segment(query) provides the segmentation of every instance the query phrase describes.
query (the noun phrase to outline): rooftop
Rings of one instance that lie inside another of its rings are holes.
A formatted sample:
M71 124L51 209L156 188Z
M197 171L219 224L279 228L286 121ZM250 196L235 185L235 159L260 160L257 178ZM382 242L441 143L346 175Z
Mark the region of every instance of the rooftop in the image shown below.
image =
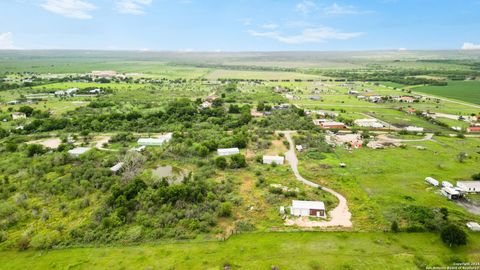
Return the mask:
M293 200L292 202L292 206L293 208L312 209L325 209L325 206L323 202L319 201L305 201Z

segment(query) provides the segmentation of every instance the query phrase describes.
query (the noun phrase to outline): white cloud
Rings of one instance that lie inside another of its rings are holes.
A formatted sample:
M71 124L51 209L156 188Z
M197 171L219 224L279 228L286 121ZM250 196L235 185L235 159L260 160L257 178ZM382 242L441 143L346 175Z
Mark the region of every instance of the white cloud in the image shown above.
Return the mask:
M92 17L89 12L96 9L97 7L91 3L86 1L80 0L46 0L41 6L45 9L49 11L66 17L78 19L91 19Z
M332 15L347 15L360 14L361 12L357 10L354 6L350 5L340 5L336 3L333 3L333 4L324 8L324 10L325 14Z
M305 14L311 13L313 10L317 9L317 6L313 1L305 0L297 4L295 10L298 12Z
M277 24L271 23L269 24L265 24L261 26L262 28L269 29L277 29L279 26Z
M12 49L17 49L14 45L12 36L13 36L11 32L7 32L5 33L0 33L0 50L5 49L5 50Z
M327 27L318 27L316 28L309 28L302 30L300 34L293 35L289 35L283 34L278 31L262 32L251 30L248 31L249 34L256 37L261 37L274 39L280 42L290 44L316 43L320 43L329 40L346 40L354 38L364 34L360 32L341 32L331 28Z
M398 51L406 51L409 49L405 48L399 48Z
M152 3L152 0L117 0L117 4L116 2L118 12L126 14L140 15L145 13L144 9Z
M465 42L461 48L463 50L480 50L480 44L476 44L468 42Z

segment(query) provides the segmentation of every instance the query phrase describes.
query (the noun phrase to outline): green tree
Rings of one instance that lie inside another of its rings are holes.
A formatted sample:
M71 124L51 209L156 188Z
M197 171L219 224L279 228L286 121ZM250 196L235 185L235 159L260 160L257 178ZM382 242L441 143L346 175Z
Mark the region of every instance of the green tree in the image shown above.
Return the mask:
M397 233L395 232L399 232L400 231L398 223L396 220L394 220L391 225L391 231Z
M450 247L455 246L466 245L467 239L467 234L461 228L456 225L452 224L448 225L442 229L441 233L441 237L442 241L450 246Z
M230 167L234 169L239 168L243 168L247 166L246 160L244 156L240 154L236 154L236 155L231 156L231 160Z
M225 157L221 156L215 159L215 165L219 168L221 169L225 169L227 166L227 161Z
M47 151L45 149L42 145L36 144L31 144L27 146L27 156L30 157L31 157L43 154Z

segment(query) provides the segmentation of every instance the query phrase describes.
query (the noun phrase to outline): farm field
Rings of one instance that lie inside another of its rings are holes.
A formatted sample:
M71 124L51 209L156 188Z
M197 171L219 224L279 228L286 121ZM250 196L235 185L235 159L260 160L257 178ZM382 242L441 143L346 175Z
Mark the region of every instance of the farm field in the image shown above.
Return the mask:
M414 88L415 91L447 98L455 99L467 102L476 104L480 104L480 81L449 81L447 86L428 86L418 87Z
M167 244L145 244L137 246L72 248L47 251L30 251L22 252L8 251L0 252L0 264L6 269L24 269L24 265L29 265L29 269L89 269L93 268L130 269L158 268L163 269L220 269L226 265L244 269L267 269L274 266L284 269L338 269L339 267L347 269L415 269L438 265L451 265L459 261L479 261L480 253L476 248L480 243L479 235L471 235L471 242L468 246L452 250L442 245L438 238L428 233L393 234L389 233L339 233L331 232L315 233L303 232L281 233L272 232L237 235L223 242L212 241L208 242L183 242Z

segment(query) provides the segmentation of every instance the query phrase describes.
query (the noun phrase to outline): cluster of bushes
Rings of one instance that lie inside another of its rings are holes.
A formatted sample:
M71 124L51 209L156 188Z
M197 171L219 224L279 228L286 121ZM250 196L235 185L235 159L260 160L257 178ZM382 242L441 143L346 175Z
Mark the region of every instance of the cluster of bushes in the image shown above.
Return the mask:
M228 168L235 169L247 167L245 156L244 156L240 154L235 154L237 155L232 155L227 157L221 156L220 156L215 159L215 166L221 169L225 169Z
M399 216L401 223L406 225L402 228L396 220L394 220L391 225L391 231L396 232L404 231L409 232L439 232L442 240L450 246L465 245L467 240L467 234L457 225L449 221L449 213L447 208L433 209L423 206L409 205L400 210Z

